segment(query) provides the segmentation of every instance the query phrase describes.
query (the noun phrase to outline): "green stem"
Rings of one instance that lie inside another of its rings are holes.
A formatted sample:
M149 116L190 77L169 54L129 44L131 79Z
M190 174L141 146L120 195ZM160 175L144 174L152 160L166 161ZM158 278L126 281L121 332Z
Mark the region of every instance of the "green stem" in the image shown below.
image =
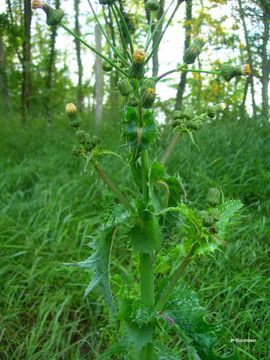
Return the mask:
M129 65L129 64L125 58L119 52L110 41L109 37L108 36L102 26L94 9L92 5L90 0L87 0L92 11L96 21L100 29L100 30L104 36L106 38L107 42L111 48L114 52L116 56L120 59L127 65Z
M117 65L112 61L105 56L100 53L93 47L86 42L80 37L70 29L66 26L64 24L60 24L60 26L73 36L75 38L92 51L98 56L100 57L107 62L113 67L115 68L121 73L126 76L130 78L130 76L125 72Z
M152 57L159 45L162 40L163 37L166 31L175 15L179 7L183 1L177 1L177 4L174 9L163 31L159 38L156 42L152 48L150 53L147 58L145 62L146 65L148 62Z
M115 8L123 24L126 34L127 35L130 46L131 53L132 55L134 51L133 46L133 45L130 32L129 31L127 24L123 15L119 8L117 7L116 3L115 3L111 6Z
M113 11L114 18L115 18L118 29L122 44L123 48L126 53L126 54L130 60L131 61L133 61L128 49L126 42L124 38L123 33L121 27L121 26L117 17L116 11L115 11L114 7L111 7L112 13Z
M116 186L108 177L105 173L103 169L101 167L97 162L93 161L94 167L95 169L103 180L107 185L111 191L115 194L117 198L125 207L129 212L133 213L134 211L133 209L126 198Z
M187 266L190 262L196 250L198 245L194 244L191 249L190 251L181 263L174 273L172 277L167 286L162 294L155 307L157 311L161 311L173 289L176 284L183 273Z
M153 23L153 13L151 10L150 15L150 17L149 26L146 38L146 43L144 48L145 54L147 50L151 40L151 36Z
M155 300L154 293L154 255L153 251L150 253L140 253L140 265L141 287L141 300L142 304L151 309L155 308L154 307ZM143 150L141 153L142 182L142 187L143 197L146 205L149 200L148 181L149 167L149 163L148 150ZM154 360L154 348L153 341L152 341L145 346L144 346L140 353L140 360ZM140 126L143 126L143 111L140 105L138 108ZM151 338L154 333L154 326L152 326L151 331Z
M141 284L141 300L142 304L151 309L155 308L154 307L154 272L153 259L154 255L152 251L152 254L140 253L140 262ZM140 353L140 360L154 360L154 346L152 342L144 346ZM154 327L153 325L151 331L153 337L154 331Z
M204 73L211 74L220 75L220 71L203 70L199 69L193 69L185 68L186 65L184 65L184 66L176 68L166 72L165 73L161 75L156 78L156 81L160 81L163 78L173 73L182 71L183 72L189 72L200 73Z
M154 28L153 33L151 28L151 30L152 34L146 43L145 47L145 51L146 53L151 43L151 41L154 37L155 35L162 23L169 10L173 4L175 0L172 0L168 7L164 12L163 14L159 20L156 24Z

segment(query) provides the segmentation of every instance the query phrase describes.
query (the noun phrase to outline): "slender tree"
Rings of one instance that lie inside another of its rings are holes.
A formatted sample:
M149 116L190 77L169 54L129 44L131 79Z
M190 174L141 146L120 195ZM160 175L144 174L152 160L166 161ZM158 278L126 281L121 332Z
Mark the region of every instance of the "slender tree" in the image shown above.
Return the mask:
M160 0L159 3L159 8L157 12L157 22L160 21L160 25L158 29L154 34L153 37L152 42L153 48L160 37L162 33L162 27L164 22L162 19L162 17L164 13L164 8L165 2L164 0ZM153 53L152 62L152 75L153 77L157 76L159 68L159 47L158 45ZM153 30L154 26L151 22L151 13L147 7L145 6L146 16L148 23L149 26L153 26L151 30ZM144 0L145 5L147 3L147 0Z
M245 38L246 48L248 59L248 61L252 69L254 69L254 58L251 47L251 42L248 29L246 22L246 19L242 0L238 0L239 12L243 28ZM251 90L252 106L253 116L257 116L257 112L255 100L255 94L254 77L253 72L247 80L246 79L246 84L244 94L243 101L241 106L242 110L246 100L248 90L248 86L250 83Z
M31 8L31 2L28 0L23 1L24 6L23 19L23 48L22 71L23 69L22 80L21 103L23 121L26 121L26 116L30 109L30 105L31 83L31 19L32 15Z
M9 96L8 85L6 67L5 42L4 44L4 29L6 26L8 22L7 18L6 18L5 14L0 15L0 109L4 111L5 113L9 108Z
M47 69L46 86L47 93L45 105L48 118L48 122L52 120L51 101L51 91L53 87L54 83L55 67L56 57L56 53L55 46L57 34L57 26L52 26L51 29L50 39L49 46L48 65ZM56 9L60 9L60 0L55 0L55 5Z
M268 121L269 115L269 96L268 91L269 87L270 67L270 58L268 50L269 39L269 35L270 31L269 32L270 20L270 14L267 8L263 6L263 16L262 20L263 24L263 28L262 49L261 57L262 77L262 114L264 118Z
M77 91L77 104L80 111L83 107L83 92L82 85L83 73L83 69L81 55L81 45L80 41L76 38L75 39L76 53L78 70ZM75 30L74 32L79 36L81 35L79 19L79 15L80 11L79 8L80 4L80 0L74 0L75 20Z
M184 48L184 52L187 50L190 45L191 35L191 26L190 21L192 18L192 0L186 0L186 4L185 27L185 37ZM186 86L187 74L187 72L182 72L180 79L180 80L177 91L175 108L177 109L181 108L182 104L184 91Z
M101 126L102 122L103 112L103 106L104 86L103 71L102 67L102 63L101 59L97 56L96 55L95 68L95 113L96 123L98 127ZM97 51L102 52L102 48L101 33L100 29L98 25L96 25L95 28L95 39L96 47Z

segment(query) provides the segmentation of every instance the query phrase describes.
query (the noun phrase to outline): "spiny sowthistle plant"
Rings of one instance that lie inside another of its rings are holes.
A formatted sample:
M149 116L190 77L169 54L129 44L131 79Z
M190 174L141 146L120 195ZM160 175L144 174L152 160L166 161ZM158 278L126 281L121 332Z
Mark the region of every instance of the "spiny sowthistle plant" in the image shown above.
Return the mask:
M209 106L205 112L198 114L190 107L172 112L173 137L161 159L156 159L155 143L160 130L156 121L153 107L156 97L156 84L172 72L192 72L213 74L223 77L225 81L230 81L233 77L250 74L250 65L236 66L229 63L223 64L220 69L212 71L191 67L203 49L204 41L200 38L195 38L184 54L184 63L161 75L149 78L145 75L149 62L160 43L177 10L183 1L171 1L161 18L155 22L159 3L155 0L147 1L146 6L151 14L150 24L146 36L145 47L137 48L130 32L125 16L120 10L116 0L99 0L100 4L108 7L118 29L121 48L115 46L103 27L90 1L89 3L96 21L111 50L113 57L109 57L101 53L71 30L62 21L64 14L62 10L55 10L41 0L33 0L32 7L43 9L47 16L47 24L54 26L59 25L104 60L103 69L108 72L115 68L119 75L117 86L124 99L122 115L122 137L126 143L126 157L137 192L133 198L124 194L109 178L100 164L102 157L109 155L119 155L102 148L100 138L91 136L81 128L81 122L75 104L66 104L66 112L70 120L70 125L75 128L78 144L73 150L74 155L81 157L85 160L86 166L92 166L116 196L118 203L105 223L93 235L93 253L88 259L73 265L92 271L92 279L85 292L87 296L96 286L100 289L114 316L121 324L121 339L99 357L103 359L109 358L150 360L155 359L179 359L173 351L160 342L161 334L166 333L185 342L189 350L190 358L194 356L203 360L220 359L238 359L237 349L233 348L228 355L218 351L224 348L224 340L220 341L223 331L221 323L209 323L206 319L206 310L200 306L196 294L183 284L179 285L179 280L188 265L196 256L209 254L218 249L225 243L227 225L232 216L240 209L241 205L239 201L225 201L219 189L215 188L209 189L204 210L198 210L181 200L181 185L179 176L167 174L165 164L178 142L181 134L188 133L193 141L192 133L201 127L204 122L214 119L218 113L224 111L224 104ZM122 280L117 302L113 297L110 284L110 261L113 245L121 231L129 240L129 244L136 254L133 259L139 259L140 286L127 284ZM179 263L173 254L178 245L173 245L170 250L163 242L181 243L181 256L183 260ZM172 261L163 271L159 270L166 247L166 258Z

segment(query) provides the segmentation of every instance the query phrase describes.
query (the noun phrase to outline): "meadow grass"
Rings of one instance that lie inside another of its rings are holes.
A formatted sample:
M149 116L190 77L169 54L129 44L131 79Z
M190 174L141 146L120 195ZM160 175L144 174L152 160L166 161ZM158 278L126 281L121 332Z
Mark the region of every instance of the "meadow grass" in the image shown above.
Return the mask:
M70 152L75 141L73 132L61 121L48 127L39 122L22 127L15 120L1 125L0 166L0 202L1 293L0 298L0 359L75 359L94 359L106 348L118 324L114 321L109 321L110 315L104 306L103 298L96 291L83 300L83 293L89 279L89 273L64 266L63 263L81 260L89 255L89 236L102 220L115 200L95 174L84 172L82 164ZM250 120L239 122L230 120L205 126L195 135L200 151L185 138L180 143L167 165L170 172L179 172L182 179L185 197L202 207L208 189L212 186L220 187L227 198L239 198L244 203L244 208L236 223L232 225L229 244L224 251L209 258L197 258L186 273L186 278L194 288L198 290L203 304L227 321L227 327L233 338L246 339L256 339L255 343L239 344L242 359L269 359L269 324L267 320L267 299L269 295L269 250L270 176L269 125L261 128ZM117 283L117 272L131 282L133 268L126 266L129 255L126 245L117 244L112 265L113 285ZM129 187L128 169L124 168L118 159L105 159L105 169L125 192L132 191ZM105 141L114 149L116 145L117 126L103 131ZM188 359L185 348L180 351L181 359ZM161 145L166 140L160 138Z

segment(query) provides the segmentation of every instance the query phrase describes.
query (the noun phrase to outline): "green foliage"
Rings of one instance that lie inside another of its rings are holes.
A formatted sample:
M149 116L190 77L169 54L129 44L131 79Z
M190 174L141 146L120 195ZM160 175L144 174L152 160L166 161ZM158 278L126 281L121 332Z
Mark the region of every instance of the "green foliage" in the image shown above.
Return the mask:
M99 286L101 289L104 297L112 312L115 313L116 311L111 291L110 282L110 262L111 254L113 243L114 236L118 225L125 222L128 216L126 212L120 211L122 210L117 208L107 223L99 227L95 235L90 236L94 238L93 242L89 244L94 250L94 253L89 257L86 260L68 265L77 267L88 270L93 274L90 282L85 291L85 296L89 295L89 294L95 287Z
M143 204L139 204L138 209L138 216L134 219L135 225L131 228L130 232L131 240L132 245L135 251L138 251L144 253L150 253L155 250L159 249L162 241L162 237L161 228L155 215L149 210L144 208Z
M220 360L224 359L231 360L235 360L239 359L236 348L231 346L231 354L222 356L217 353L217 345L224 347L224 340L222 336L224 331L220 322L212 324L206 320L208 316L206 309L199 305L199 301L194 292L185 287L176 291L171 298L163 315L176 325L174 328L178 332L180 337L183 333L189 337L192 341L189 345L194 347L202 360ZM222 338L223 343L219 342Z

